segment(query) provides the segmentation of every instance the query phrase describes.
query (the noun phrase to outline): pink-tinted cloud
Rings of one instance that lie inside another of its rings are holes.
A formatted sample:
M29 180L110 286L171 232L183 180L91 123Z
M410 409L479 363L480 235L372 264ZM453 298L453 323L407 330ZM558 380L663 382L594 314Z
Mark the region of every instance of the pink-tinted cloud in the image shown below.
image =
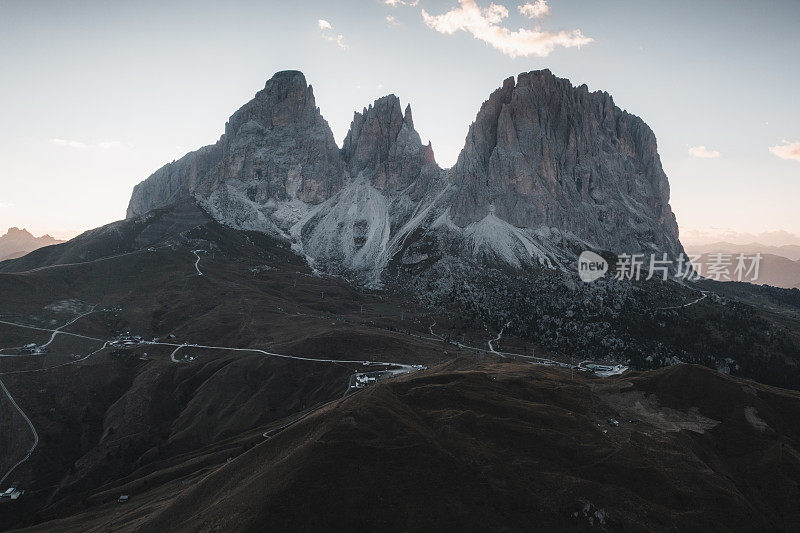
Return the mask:
M800 162L800 142L790 142L787 140L781 140L782 144L768 148L771 153L782 159L792 160Z
M722 155L719 151L707 149L705 145L701 145L688 148L688 152L691 156L699 158L708 158L713 159L718 158Z
M563 30L553 33L537 28L533 30L524 29L512 30L500 24L509 16L509 11L505 6L492 3L485 7L479 7L475 0L459 0L459 5L440 15L431 15L423 9L422 14L425 24L436 31L449 35L459 31L465 31L472 34L474 38L482 40L509 57L532 56L546 57L557 47L579 47L595 41L591 38L584 36L579 29L569 31Z
M528 2L523 5L518 6L518 9L521 14L529 18L534 19L541 18L550 13L550 8L546 0L537 0L533 3Z
M319 19L317 25L320 30L322 38L328 41L336 43L338 47L345 50L348 48L344 41L344 38L342 34L337 34L333 31L333 27L331 23L323 19Z

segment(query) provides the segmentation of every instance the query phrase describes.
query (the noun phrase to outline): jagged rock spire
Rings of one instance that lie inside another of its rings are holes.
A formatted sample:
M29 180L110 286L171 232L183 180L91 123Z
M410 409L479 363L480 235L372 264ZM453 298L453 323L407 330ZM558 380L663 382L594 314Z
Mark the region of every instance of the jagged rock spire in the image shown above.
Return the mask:
M378 99L361 113L356 111L349 131L343 143L342 156L353 178L363 174L368 177L377 189L401 190L418 178L424 166L435 163L430 145L424 146L414 127L410 103L403 111L398 97L392 94Z

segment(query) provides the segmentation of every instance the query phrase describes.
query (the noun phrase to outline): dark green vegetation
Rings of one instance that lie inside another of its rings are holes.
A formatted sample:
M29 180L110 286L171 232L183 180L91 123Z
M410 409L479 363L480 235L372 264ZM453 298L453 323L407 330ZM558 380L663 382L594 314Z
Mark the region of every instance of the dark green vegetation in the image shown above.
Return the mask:
M736 283L703 282L684 286L659 280L619 281L607 278L588 284L580 282L575 275L544 268L529 268L521 272L488 261L479 269L453 256L430 259L430 265L396 266L398 279L408 279L402 286L411 287L420 300L435 308L450 311L458 337L487 325L496 332L505 326L504 335L524 340L520 345L508 340L502 344L529 353L533 346L567 360L599 360L628 362L635 369L651 369L682 362L699 364L772 385L800 389L800 301L797 289L790 290Z
M479 286L467 271L429 271L414 284L404 271L395 272L404 290L364 291L339 278L315 274L286 244L257 233L235 231L215 223L191 202L89 232L76 239L0 265L0 320L53 330L90 311L61 331L85 336L57 335L44 354L0 358L0 378L39 432L40 442L30 459L10 476L27 491L19 501L0 504L0 528L29 527L32 531L181 530L357 530L704 529L794 530L800 527L798 512L800 395L687 364L605 379L484 352L488 342L510 321L495 349L569 360L636 357L642 354L704 353L736 359L740 373L765 371L744 366L751 360L791 372L796 345L789 300L773 311L714 295L684 309L654 310L696 300L699 292L666 284L585 286L546 271L521 274L486 267ZM5 395L0 400L0 476L21 458L34 438ZM402 376L345 395L351 374L363 371L362 360L428 365L429 369ZM0 324L1 354L17 355L26 343L46 344L53 333ZM105 340L127 332L173 344L102 348ZM191 344L243 348L336 361L302 361L257 353L195 347ZM128 504L115 503L120 494L131 495ZM437 336L480 348L459 347Z

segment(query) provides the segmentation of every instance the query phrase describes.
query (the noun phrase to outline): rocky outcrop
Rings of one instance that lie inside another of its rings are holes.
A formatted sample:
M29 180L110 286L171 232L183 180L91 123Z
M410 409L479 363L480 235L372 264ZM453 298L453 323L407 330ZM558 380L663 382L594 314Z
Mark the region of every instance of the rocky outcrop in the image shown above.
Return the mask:
M355 177L365 173L377 190L398 191L406 188L418 178L426 165L436 166L431 144L423 145L419 135L414 128L411 108L409 104L403 113L399 99L394 95L388 95L377 100L361 113L356 112L345 140L341 152L351 176Z
M224 184L242 190L251 201L259 203L297 198L305 202L318 203L328 198L340 189L344 180L345 169L332 133L316 106L312 88L307 85L304 75L297 71L283 71L274 75L253 99L232 115L225 127L225 133L215 145L203 148L165 166L134 188L126 216L131 217L193 195L210 196Z
M604 92L589 92L586 86L573 87L568 80L555 77L547 70L520 74L517 80L509 77L482 106L468 133L465 146L452 172L458 189L451 213L454 223L463 227L493 215L519 228L553 227L573 234L599 248L621 252L660 251L676 254L680 249L677 224L669 205L669 185L660 163L654 134L642 120L616 107L611 96Z
M403 112L399 99L392 94L377 100L361 113L356 113L340 152L348 170L349 182L339 193L313 211L293 227L298 246L321 266L329 270L355 273L372 284L379 284L383 269L396 250L399 241L414 224L409 224L413 219L417 224L422 222L422 218L414 219L436 187L447 186L442 178L442 171L435 162L430 144L423 145L414 127L410 105Z

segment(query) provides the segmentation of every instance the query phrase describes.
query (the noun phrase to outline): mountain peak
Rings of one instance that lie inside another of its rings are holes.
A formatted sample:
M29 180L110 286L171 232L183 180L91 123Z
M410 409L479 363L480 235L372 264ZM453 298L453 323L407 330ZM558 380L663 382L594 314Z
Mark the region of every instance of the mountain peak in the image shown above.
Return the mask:
M423 166L429 163L432 158L432 151L423 146L419 135L414 128L410 104L407 105L404 112L399 98L392 93L377 99L361 113L356 112L340 152L353 178L363 174L371 179L373 185L380 190L385 189L398 190L406 187L419 176Z
M192 196L211 197L232 207L241 203L275 201L296 198L308 203L320 203L339 190L346 173L332 131L316 106L313 91L301 71L287 70L276 73L252 99L233 114L225 125L225 132L217 143L188 154L179 160L164 166L134 188L127 212L129 218Z
M24 228L21 229L17 227L10 227L4 236L27 236L34 239L34 236Z
M37 237L24 228L14 227L10 227L6 233L0 237L0 261L24 255L38 248L63 242L55 239L47 234Z
M302 72L293 70L277 72L266 83L264 89L258 92L253 99L232 115L226 127L226 135L233 136L238 134L243 125L248 125L249 131L258 126L268 129L296 124L312 124L322 121L319 111L316 106L312 87L308 85Z
M569 80L556 77L548 69L519 74L516 81L508 77L482 106L469 130L465 145L453 170L453 177L460 190L452 214L455 224L464 227L492 213L519 228L555 227L571 232L599 248L640 252L652 248L676 255L680 250L677 224L669 206L669 187L656 150L655 136L642 120L615 107L609 94L601 92L589 93L585 86L573 87Z
M290 70L278 71L267 81L267 85L271 82L276 83L280 83L287 82L300 84L304 86L307 84L304 74L298 70L288 69Z
M409 128L414 129L413 119L411 107L410 103L406 106L404 114L404 121L408 126Z
M11 239L24 239L34 241L39 241L49 243L63 242L53 238L53 237L48 234L44 234L38 237L37 237L25 228L14 227L10 227L4 235L0 236L0 239L8 240Z

